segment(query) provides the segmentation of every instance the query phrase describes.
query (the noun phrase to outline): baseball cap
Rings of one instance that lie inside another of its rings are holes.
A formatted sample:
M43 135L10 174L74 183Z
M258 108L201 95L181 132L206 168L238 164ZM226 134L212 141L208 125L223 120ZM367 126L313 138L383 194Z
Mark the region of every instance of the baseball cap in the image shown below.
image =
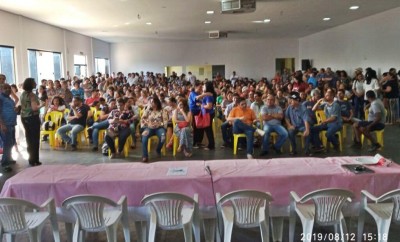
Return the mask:
M300 94L297 92L291 92L289 96L290 99L294 99L298 101L300 101Z

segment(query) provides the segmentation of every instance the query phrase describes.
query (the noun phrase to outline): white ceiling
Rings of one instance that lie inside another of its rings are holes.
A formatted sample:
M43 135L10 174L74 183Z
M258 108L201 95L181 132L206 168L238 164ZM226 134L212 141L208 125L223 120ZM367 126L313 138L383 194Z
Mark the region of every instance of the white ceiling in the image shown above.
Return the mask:
M220 0L0 0L0 9L96 38L112 43L125 42L160 40L203 40L208 38L208 31L217 30L228 32L228 38L236 39L249 38L298 38L346 23L400 6L400 0L257 0L257 10L251 13L232 15L220 14ZM270 23L253 23L252 21L268 19L272 19ZM353 4L361 7L357 11L348 10ZM215 11L214 15L206 15L207 10ZM325 17L330 17L331 21L321 21ZM205 24L204 21L211 21L211 24ZM151 21L151 25L145 24Z

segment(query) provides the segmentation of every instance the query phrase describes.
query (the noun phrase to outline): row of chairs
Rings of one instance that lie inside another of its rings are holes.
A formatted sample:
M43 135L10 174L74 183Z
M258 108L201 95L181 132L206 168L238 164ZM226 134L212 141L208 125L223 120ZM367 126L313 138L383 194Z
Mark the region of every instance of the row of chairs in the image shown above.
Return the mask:
M320 226L334 226L338 239L345 242L347 231L342 209L346 202L351 202L352 192L347 190L339 189L323 189L308 193L301 198L294 192L290 192L289 241L294 242L296 215L301 219L303 230L303 241L311 241L314 223ZM183 229L186 242L192 241L194 232L196 242L200 242L200 232L198 198L197 194L192 198L182 194L162 192L145 196L142 200L141 204L150 207L150 216L148 229L141 223L135 223L138 236L141 241L155 241L155 233L157 228L165 230ZM116 241L118 223L122 222L125 241L130 241L129 222L126 196L122 196L117 203L105 197L90 195L79 195L68 198L63 202L62 206L73 211L76 217L75 226L73 232L73 241L81 241L85 236L85 232L93 232L106 231L108 241ZM230 242L234 225L240 228L260 228L262 241L269 241L270 216L269 205L273 200L272 196L268 193L254 190L242 190L229 193L223 196L216 193L219 231L224 234L224 242ZM59 242L60 238L55 211L54 199L50 199L41 206L23 200L11 198L0 198L0 207L1 235L8 234L11 239L18 233L27 232L31 241L41 241L41 231L46 219L50 219L55 241ZM370 214L376 221L380 242L387 241L391 219L396 223L400 223L400 189L389 192L379 197L374 196L365 190L361 191L361 206L357 239L361 242L366 213ZM217 232L217 241L221 240ZM42 211L46 206L48 211ZM368 203L369 199L373 203Z

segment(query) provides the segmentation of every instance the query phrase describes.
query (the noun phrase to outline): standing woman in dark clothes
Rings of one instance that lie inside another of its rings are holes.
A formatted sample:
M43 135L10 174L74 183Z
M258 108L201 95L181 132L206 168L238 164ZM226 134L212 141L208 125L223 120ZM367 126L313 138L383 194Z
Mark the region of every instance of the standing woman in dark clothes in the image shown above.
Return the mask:
M216 99L217 95L214 89L213 82L210 81L205 83L204 88L204 93L210 93L213 95L207 95L203 98L202 103L202 109L204 109L206 113L210 113L210 124L208 127L204 128L204 130L207 136L208 142L208 146L204 148L206 149L204 150L214 150L215 148L215 142L213 132L213 120L215 115L214 108L216 103Z
M36 88L36 83L34 78L26 78L23 84L23 88L24 92L22 93L20 98L21 106L21 118L23 126L24 126L27 145L27 150L29 154L29 164L32 166L37 166L42 164L39 160L40 129L40 125L39 110L44 104L40 105L40 102L36 94L31 91Z

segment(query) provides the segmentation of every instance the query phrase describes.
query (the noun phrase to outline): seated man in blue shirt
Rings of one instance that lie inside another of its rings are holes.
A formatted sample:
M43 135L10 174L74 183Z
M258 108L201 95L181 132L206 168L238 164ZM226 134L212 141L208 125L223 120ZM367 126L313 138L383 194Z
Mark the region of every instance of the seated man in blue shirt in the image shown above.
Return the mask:
M322 122L311 129L312 142L315 147L315 151L323 151L324 149L321 143L320 136L320 131L326 130L326 134L327 140L333 144L335 151L340 151L339 146L339 141L337 135L336 137L336 132L340 131L342 127L342 119L340 107L338 103L334 101L334 93L331 91L327 91L325 94L325 98L318 100L313 109L317 106L321 105L322 102L325 102L324 107L324 111L326 118L325 120L322 120Z
M309 135L310 133L310 129L309 118L307 114L306 108L300 104L300 96L298 92L291 92L289 96L289 102L290 104L285 113L285 121L287 126L290 142L291 142L292 150L289 155L297 155L296 146L296 134L299 132L303 132L303 136L305 139L305 152L307 155L310 154L309 147L310 139Z
M350 102L346 100L344 100L345 94L345 90L343 89L339 89L337 93L337 101L339 105L341 110L341 114L343 122L344 123L352 123L351 119L353 118L353 111Z
M272 147L277 154L281 154L281 148L284 143L288 137L288 133L286 129L282 126L283 112L280 106L275 104L275 97L270 94L267 97L267 105L261 108L261 115L263 122L263 130L266 132L263 137L262 151L260 155L261 156L268 154L269 143L269 139L271 132L275 132L278 134L278 138L276 142Z

